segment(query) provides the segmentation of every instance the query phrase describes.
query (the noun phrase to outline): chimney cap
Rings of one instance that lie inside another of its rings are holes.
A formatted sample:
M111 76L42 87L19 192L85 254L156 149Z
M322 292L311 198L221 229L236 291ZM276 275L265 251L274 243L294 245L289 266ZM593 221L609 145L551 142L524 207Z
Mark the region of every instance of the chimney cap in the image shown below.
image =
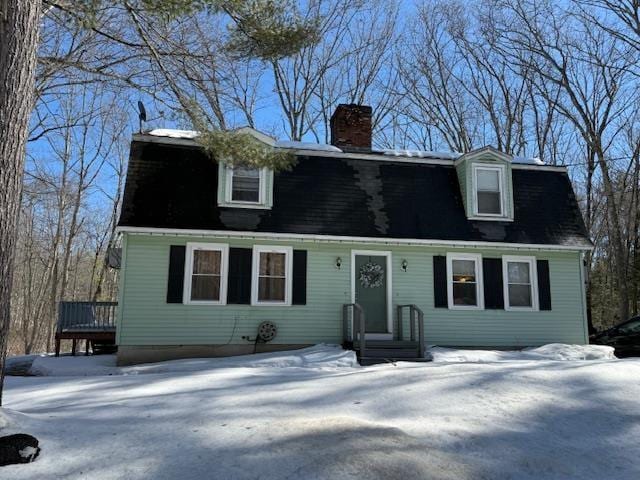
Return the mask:
M354 112L358 112L366 114L372 114L372 106L364 105L353 103L348 104L342 103L338 104L331 117L331 120L339 114L341 114L352 111Z

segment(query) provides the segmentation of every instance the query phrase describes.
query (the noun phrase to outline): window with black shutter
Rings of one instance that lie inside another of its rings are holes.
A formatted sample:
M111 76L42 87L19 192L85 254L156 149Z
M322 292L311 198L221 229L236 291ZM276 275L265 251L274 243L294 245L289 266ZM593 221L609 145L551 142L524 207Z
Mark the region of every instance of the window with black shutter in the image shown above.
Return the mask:
M186 246L182 245L170 245L169 262L169 270L168 275L167 294L166 299L167 303L183 303L184 274Z
M503 273L502 258L488 258L484 257L482 260L483 264L483 272L484 300L486 309L504 309L503 283Z
M436 308L448 308L447 289L447 281L446 258L445 256L434 256L433 259L434 287L434 304Z
M307 301L307 250L293 250L293 276L292 299L292 305L305 305Z
M537 260L538 295L539 307L540 310L552 310L550 277L549 262L548 260Z

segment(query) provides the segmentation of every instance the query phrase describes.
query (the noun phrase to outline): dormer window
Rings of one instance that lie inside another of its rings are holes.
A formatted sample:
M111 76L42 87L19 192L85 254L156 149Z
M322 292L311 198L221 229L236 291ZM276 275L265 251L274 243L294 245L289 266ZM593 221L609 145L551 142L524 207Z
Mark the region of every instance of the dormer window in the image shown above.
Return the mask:
M267 168L256 168L245 165L239 165L233 166L220 163L218 174L218 205L222 207L227 207L251 209L271 209L273 202L273 187L274 175L273 171Z
M249 166L241 165L233 166L220 163L219 170L218 193L218 206L254 209L269 209L272 205L273 177L273 172L265 168L254 168Z
M478 216L499 217L505 216L504 170L504 166L484 166L474 165L473 170L474 198L474 214Z
M229 201L235 203L253 203L257 204L261 203L261 195L264 176L260 169L243 166L236 166L229 168L230 187L229 192L230 196Z

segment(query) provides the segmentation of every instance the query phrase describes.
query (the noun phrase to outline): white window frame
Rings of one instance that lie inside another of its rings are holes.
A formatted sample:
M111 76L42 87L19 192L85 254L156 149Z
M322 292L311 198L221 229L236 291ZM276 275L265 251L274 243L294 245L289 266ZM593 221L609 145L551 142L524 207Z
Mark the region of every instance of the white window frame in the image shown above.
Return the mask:
M472 168L472 199L474 216L478 217L499 218L504 218L507 216L506 207L506 198L505 183L506 167L503 165L496 165L474 164ZM498 173L500 196L500 207L501 213L497 214L487 213L480 213L478 203L477 177L478 171L482 170L491 171L497 171Z
M183 303L190 305L226 305L227 299L228 271L228 262L229 248L228 244L205 243L197 242L190 242L186 244L185 267L183 294ZM220 282L220 295L219 300L191 300L191 289L193 270L193 258L195 250L221 251Z
M251 304L257 306L290 306L292 301L293 265L293 251L292 247L284 246L254 245L252 259L252 279ZM284 301L261 301L258 299L259 287L259 277L260 253L285 253L285 297Z
M229 205L246 206L262 206L266 205L266 181L267 173L266 168L259 168L259 198L257 202L233 200L232 190L233 184L233 177L234 173L233 166L229 165L225 165L225 203Z
M447 253L447 282L448 304L448 308L454 310L484 310L484 296L483 279L482 256L481 254L466 253ZM453 273L452 264L453 260L472 260L475 262L476 280L476 293L477 305L473 306L463 305L455 305L453 297Z
M535 256L526 256L504 255L502 256L503 276L503 289L505 310L510 311L539 311L538 287L537 264L537 260ZM511 306L509 296L508 266L508 262L519 263L528 263L530 270L531 293L532 305L528 307L516 306Z

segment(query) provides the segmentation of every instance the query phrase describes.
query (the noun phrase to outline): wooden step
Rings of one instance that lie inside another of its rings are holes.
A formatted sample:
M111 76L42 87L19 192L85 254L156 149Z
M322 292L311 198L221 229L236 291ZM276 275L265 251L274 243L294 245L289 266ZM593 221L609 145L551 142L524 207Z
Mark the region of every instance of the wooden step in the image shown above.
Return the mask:
M396 358L407 358L418 357L419 355L418 349L414 348L402 349L390 349L370 348L366 348L365 353L365 357L383 358L387 358L391 357Z
M404 362L428 362L432 360L429 358L420 358L416 357L410 358L391 358L373 357L367 356L359 358L359 362L361 366L365 366L379 364L387 363Z
M366 340L366 347L381 348L419 348L419 343L415 341L399 340ZM359 342L355 341L354 344L355 347L359 347Z

